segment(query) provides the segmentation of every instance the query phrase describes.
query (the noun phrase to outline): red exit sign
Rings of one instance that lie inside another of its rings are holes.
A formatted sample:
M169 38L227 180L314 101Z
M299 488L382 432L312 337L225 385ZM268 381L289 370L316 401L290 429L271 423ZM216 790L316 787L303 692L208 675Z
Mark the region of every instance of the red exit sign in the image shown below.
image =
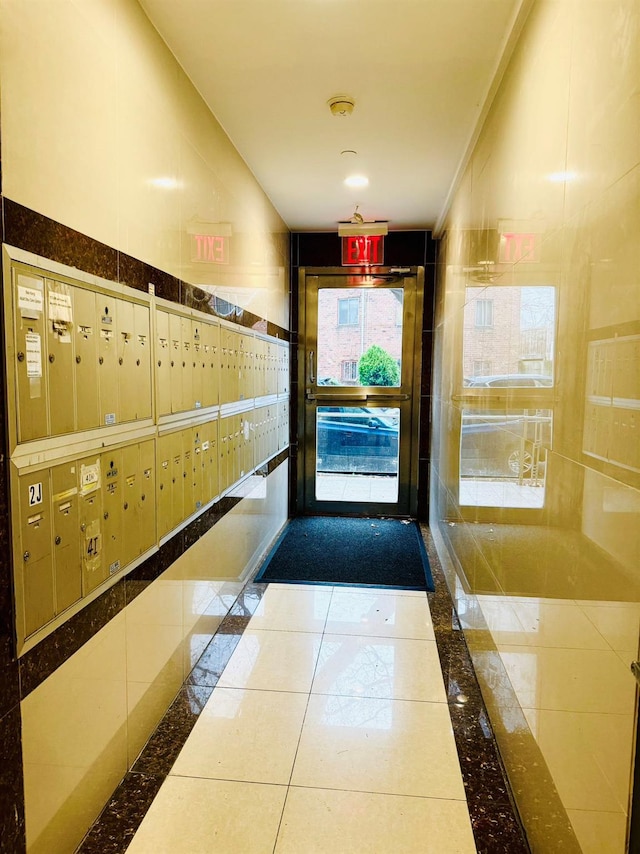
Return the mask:
M507 233L500 234L499 257L499 263L510 263L525 262L532 263L539 262L540 258L540 243L542 235L535 233Z
M384 241L384 237L380 235L367 236L361 235L347 236L342 238L342 266L359 265L383 265Z
M218 264L229 264L229 238L225 236L201 234L191 234L191 260L195 262L200 262Z

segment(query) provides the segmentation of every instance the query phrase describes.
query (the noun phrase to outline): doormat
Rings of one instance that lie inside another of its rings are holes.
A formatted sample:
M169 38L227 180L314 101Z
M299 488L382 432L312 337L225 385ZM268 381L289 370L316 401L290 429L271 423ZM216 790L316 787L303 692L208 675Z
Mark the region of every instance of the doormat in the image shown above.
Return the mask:
M331 517L298 517L291 520L267 557L255 581L293 583L314 583L332 585L357 585L434 591L433 581L424 544L416 522L392 519Z

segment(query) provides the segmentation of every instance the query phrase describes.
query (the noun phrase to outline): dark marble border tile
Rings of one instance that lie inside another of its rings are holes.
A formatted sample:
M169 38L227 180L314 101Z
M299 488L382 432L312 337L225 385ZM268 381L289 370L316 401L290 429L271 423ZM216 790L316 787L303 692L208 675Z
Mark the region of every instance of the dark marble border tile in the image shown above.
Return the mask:
M229 613L223 620L174 701L148 741L130 772L125 777L78 849L78 854L121 854L125 852L204 708L223 670L240 640L268 585L249 582L238 596Z
M4 242L35 254L114 282L118 282L137 290L148 292L149 284L154 284L156 296L229 320L245 328L263 332L286 341L291 340L289 331L238 306L231 305L232 312L223 314L216 310L214 295L198 286L187 283L138 259L34 211L5 197L1 197L4 229Z
M19 852L26 851L25 809L21 741L21 714L19 705L16 705L9 713L0 718L0 850L4 852Z
M490 720L482 696L466 641L451 598L443 571L427 527L423 526L422 531L435 585L435 592L427 594L434 627L434 632L447 695L447 699L477 850L489 854L530 854L530 849L515 803Z
M96 822L92 827L77 850L77 854L121 854L126 851L133 837L159 790L164 780L156 776L130 772L125 776Z

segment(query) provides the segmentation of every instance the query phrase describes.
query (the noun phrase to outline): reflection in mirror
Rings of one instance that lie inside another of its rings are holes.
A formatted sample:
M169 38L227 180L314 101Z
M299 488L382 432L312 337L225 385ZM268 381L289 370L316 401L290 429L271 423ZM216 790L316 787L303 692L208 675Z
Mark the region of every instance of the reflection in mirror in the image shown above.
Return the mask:
M547 451L551 446L552 412L546 409L526 409L518 411L464 409L461 415L459 499L461 505L514 508L540 508L544 506Z
M464 312L463 369L463 385L472 388L510 387L521 388L548 387L553 385L555 323L555 288L548 286L472 286L466 288L466 303Z

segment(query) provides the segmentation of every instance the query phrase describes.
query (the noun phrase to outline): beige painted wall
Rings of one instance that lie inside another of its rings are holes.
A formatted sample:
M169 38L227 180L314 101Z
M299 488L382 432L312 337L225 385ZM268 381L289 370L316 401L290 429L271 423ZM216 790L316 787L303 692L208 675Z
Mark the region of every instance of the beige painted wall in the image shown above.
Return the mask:
M288 234L285 226L239 155L135 0L3 0L0 60L2 131L3 190L8 198L187 281L215 289L218 294L282 326L288 326ZM231 264L217 265L192 262L189 230L201 231L220 222L231 235Z

